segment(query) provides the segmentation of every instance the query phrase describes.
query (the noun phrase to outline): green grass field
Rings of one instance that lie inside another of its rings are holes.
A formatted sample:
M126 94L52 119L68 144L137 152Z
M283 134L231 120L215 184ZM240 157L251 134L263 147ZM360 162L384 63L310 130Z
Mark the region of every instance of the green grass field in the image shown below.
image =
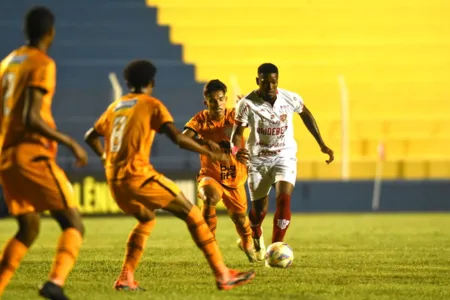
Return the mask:
M160 217L150 239L136 278L147 291L135 293L116 292L111 287L120 269L126 240L129 232L135 222L130 218L85 218L87 236L78 262L67 283L66 290L71 299L240 299L384 299L450 299L450 214L320 214L314 215L294 215L286 240L294 249L295 259L291 269L269 269L260 264L251 266L235 244L237 238L231 221L225 216L220 216L217 237L220 247L229 266L240 269L256 268L257 276L250 284L225 292L216 290L213 277L201 253L195 246L182 222L172 217ZM45 280L49 270L59 229L51 219L44 219L39 239L23 262L5 293L3 299L37 299L36 287ZM0 224L0 244L4 243L15 230L16 226L14 220L2 220ZM267 245L271 236L271 215L264 224Z

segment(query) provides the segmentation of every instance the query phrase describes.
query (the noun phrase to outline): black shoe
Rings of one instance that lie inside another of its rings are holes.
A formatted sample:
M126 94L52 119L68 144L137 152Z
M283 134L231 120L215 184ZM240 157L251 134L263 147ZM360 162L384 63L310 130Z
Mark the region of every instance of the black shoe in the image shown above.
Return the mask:
M62 287L55 284L53 282L47 281L46 283L39 288L39 295L47 299L54 300L69 300L69 298L65 295Z

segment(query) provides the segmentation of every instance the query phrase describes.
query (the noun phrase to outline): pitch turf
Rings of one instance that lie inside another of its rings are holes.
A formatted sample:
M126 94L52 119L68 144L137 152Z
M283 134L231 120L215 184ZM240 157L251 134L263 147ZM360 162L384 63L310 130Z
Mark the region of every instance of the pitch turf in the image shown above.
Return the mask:
M172 217L160 217L148 244L136 277L147 291L135 293L117 292L112 289L113 282L120 269L127 235L135 222L129 218L85 218L87 235L79 260L66 285L66 290L71 299L272 299L409 299L450 299L450 214L372 214L340 215L325 214L321 215L294 215L286 240L294 248L295 258L293 266L289 269L281 270L264 268L262 264L251 266L236 246L236 236L233 225L226 216L221 216L218 225L218 241L229 266L242 269L256 268L257 276L251 284L225 292L216 291L213 278L205 260L195 246L182 222ZM43 222L39 239L23 262L4 295L4 299L37 299L36 286L45 280L49 270L59 229L52 220L46 218ZM2 220L0 224L0 244L4 242L16 228L13 220ZM271 215L264 225L267 245L271 235Z

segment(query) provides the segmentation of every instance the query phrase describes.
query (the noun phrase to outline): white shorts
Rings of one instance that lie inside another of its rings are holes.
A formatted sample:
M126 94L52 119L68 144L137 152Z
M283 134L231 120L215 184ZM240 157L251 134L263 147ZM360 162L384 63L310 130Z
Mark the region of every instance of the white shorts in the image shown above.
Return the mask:
M268 195L273 184L280 181L288 182L295 186L297 171L297 160L295 156L291 157L283 157L279 156L274 158L263 158L265 159L258 158L252 159L248 168L248 183L251 201L258 200L263 198Z

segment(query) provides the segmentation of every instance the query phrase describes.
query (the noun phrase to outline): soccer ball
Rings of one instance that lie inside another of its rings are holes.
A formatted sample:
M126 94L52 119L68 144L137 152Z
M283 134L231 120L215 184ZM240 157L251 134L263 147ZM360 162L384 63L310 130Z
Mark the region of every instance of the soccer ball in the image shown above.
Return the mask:
M292 248L287 244L283 242L277 242L270 245L267 249L265 256L266 266L274 268L287 268L292 265L294 257Z

